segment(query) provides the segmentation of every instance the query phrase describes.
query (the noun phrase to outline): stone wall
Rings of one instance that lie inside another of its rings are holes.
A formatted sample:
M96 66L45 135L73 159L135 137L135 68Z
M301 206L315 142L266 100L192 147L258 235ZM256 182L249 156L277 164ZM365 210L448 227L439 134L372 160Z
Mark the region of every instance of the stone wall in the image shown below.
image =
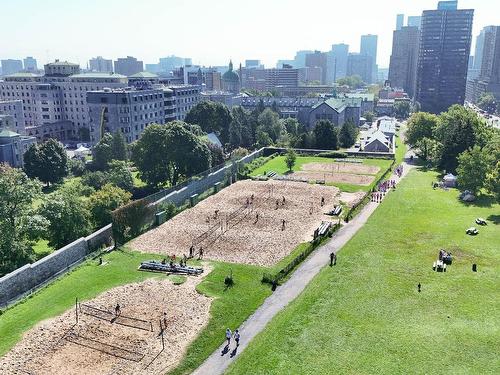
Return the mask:
M57 250L45 257L34 263L26 265L0 278L0 306L6 306L8 303L18 299L23 296L32 292L45 284L57 276L84 260L86 256L98 249L103 245L110 245L112 240L111 223L85 238L81 238Z

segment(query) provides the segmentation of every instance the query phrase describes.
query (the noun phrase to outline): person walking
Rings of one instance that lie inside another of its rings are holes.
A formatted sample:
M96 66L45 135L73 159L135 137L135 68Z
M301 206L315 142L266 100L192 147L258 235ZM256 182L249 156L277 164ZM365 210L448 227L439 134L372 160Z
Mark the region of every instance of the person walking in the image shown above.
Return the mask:
M230 344L231 339L232 335L232 331L228 328L226 330L226 334L227 346L231 345Z
M330 267L334 266L333 265L335 255L334 252L331 252L330 255Z
M236 342L236 347L239 347L240 335L239 331L237 328L234 333L234 336L233 336Z

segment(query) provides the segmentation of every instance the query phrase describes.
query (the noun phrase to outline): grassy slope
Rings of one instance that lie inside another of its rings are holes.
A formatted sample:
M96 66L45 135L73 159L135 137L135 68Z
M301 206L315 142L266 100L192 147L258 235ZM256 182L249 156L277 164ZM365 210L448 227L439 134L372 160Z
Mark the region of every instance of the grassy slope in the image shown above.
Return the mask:
M282 311L250 345L229 370L228 374L336 374L398 374L421 373L433 374L496 373L500 365L500 338L498 314L500 307L499 287L500 261L500 207L484 201L476 206L467 206L457 201L457 191L431 190L430 185L437 175L432 172L413 171L394 193L390 194L365 225L340 253L338 265L334 268L325 267L299 298ZM434 273L431 267L440 247L449 248L455 256L453 264L446 273ZM477 237L466 236L464 232L478 216L490 219L487 227L481 227ZM471 272L471 263L478 263L478 273ZM416 284L422 283L422 293L417 293Z
M277 156L252 172L250 176L256 176L264 174L264 172L274 171L280 174L285 174L287 170L284 156ZM316 157L297 157L296 163L293 169L295 171L300 171L304 164L313 162L326 163L332 163L336 162L332 158ZM380 171L375 175L375 181L387 169L391 162L390 160L376 159L362 159L364 165L372 165L380 167ZM337 186L343 191L349 192L364 191L368 191L371 186L365 186L342 183L332 183L333 186Z
M59 315L74 306L76 295L81 300L90 299L111 288L124 284L143 281L147 278L166 277L159 274L136 271L140 261L150 259L160 259L161 256L128 251L123 252L114 252L103 256L103 260L109 264L99 267L96 260L88 261L74 270L22 302L5 311L0 317L0 355L4 354L20 339L22 334L42 320ZM198 287L199 291L213 297L217 297L213 302L211 309L212 318L208 326L189 349L188 354L177 373L188 373L190 369L196 367L214 350L224 341L223 333L226 327L236 328L257 308L270 293L269 287L260 283L262 268L243 265L232 265L214 262L214 269ZM233 270L235 286L227 291L224 287L224 277L229 274L229 269ZM181 282L178 277L171 276L173 282Z

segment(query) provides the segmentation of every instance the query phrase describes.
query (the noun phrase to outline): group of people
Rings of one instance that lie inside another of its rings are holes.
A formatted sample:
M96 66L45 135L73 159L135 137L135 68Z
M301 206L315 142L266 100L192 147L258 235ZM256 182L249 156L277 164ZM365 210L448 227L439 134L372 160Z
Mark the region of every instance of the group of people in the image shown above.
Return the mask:
M236 329L233 334L230 328L227 328L226 330L226 334L225 334L227 342L227 346L229 347L231 340L233 337L236 343L236 347L239 347L240 335L239 331L240 330Z
M381 192L378 192L376 191L372 193L371 198L371 202L373 202L380 203L382 200L385 193Z

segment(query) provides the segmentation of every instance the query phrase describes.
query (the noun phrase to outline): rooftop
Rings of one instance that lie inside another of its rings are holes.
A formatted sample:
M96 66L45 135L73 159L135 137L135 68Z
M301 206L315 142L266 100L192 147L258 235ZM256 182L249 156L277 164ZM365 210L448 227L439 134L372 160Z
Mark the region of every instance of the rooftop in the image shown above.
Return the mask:
M0 129L0 138L11 138L20 136L19 134L15 132L8 129Z
M159 76L155 74L145 71L141 71L143 72L139 72L128 77L131 78L159 78Z
M95 79L110 78L119 79L124 78L128 78L125 76L120 74L112 73L91 72L89 73L82 73L76 74L69 76L69 78L84 79Z
M40 77L41 75L29 72L17 72L19 73L14 73L10 75L4 76L7 78L29 78Z
M323 102L318 103L313 106L312 108L314 109L318 107L323 104L323 103L327 105L337 112L341 112L343 110L347 107L359 107L361 104L361 99L359 98L330 98Z
M54 62L52 62L45 65L50 66L79 66L78 64L67 62L69 61L61 61L57 60Z

